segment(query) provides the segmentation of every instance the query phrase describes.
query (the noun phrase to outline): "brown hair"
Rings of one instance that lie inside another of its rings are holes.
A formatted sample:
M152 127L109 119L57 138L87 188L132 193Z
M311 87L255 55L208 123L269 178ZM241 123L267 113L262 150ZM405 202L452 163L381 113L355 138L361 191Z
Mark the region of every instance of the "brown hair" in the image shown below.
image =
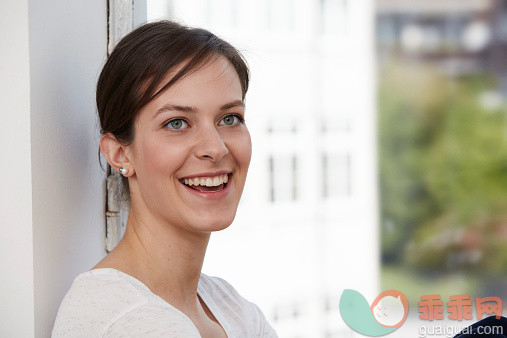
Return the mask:
M203 29L187 27L171 21L158 21L141 26L129 33L117 44L104 66L97 83L96 100L102 134L112 133L118 141L125 145L130 144L134 138L134 122L140 109L163 91L171 86L187 74L198 69L214 57L223 56L233 65L241 82L242 96L244 100L249 84L249 72L248 67L241 53L231 45L208 31ZM180 64L184 65L174 76L157 91L167 74ZM128 188L127 179L123 178L123 190L128 199Z

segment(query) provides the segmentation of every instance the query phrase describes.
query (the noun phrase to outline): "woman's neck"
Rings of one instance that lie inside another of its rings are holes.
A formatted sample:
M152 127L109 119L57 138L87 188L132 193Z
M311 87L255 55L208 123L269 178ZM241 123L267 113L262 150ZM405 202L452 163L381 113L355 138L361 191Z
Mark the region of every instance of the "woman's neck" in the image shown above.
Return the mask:
M125 234L115 249L102 261L95 267L113 267L141 281L153 292L190 317L198 316L202 313L197 296L197 287L207 246L210 238L210 233L204 233L190 232L169 224L143 213L141 218L135 208L131 208Z

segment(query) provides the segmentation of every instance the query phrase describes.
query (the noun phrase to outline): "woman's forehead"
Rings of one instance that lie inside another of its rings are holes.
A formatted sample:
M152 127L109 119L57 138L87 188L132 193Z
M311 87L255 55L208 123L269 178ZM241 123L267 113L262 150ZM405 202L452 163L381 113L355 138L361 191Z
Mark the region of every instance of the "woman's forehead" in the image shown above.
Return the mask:
M228 59L221 55L212 55L195 65L193 65L191 69L186 70L184 74L173 84L173 86L186 79L193 76L200 75L204 73L213 78L217 78L221 76L225 73L229 73L239 79L239 77L234 67ZM181 63L169 70L157 86L156 93L161 90L180 72L189 65L190 59Z
M239 77L233 65L224 57L217 57L189 71L169 86L167 85L179 71L177 70L167 74L158 86L154 99L162 96L166 97L173 96L176 98L179 96L194 96L201 97L211 91L220 96L228 96L232 95L242 97L242 90Z

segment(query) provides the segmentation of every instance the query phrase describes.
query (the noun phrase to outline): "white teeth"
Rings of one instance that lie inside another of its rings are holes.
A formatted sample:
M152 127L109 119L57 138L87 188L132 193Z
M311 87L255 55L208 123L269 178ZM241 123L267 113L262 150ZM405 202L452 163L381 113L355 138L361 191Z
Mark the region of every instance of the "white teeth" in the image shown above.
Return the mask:
M223 175L212 177L193 178L183 180L184 184L191 186L196 186L198 185L210 187L214 186L218 186L224 183L228 183L228 175L226 174L224 175Z

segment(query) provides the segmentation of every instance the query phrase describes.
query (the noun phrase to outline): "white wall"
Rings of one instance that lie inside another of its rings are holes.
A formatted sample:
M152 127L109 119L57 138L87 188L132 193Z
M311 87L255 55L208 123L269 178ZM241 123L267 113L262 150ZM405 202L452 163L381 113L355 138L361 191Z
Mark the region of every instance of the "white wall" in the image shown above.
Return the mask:
M60 301L76 275L92 267L104 254L104 230L103 173L98 164L98 131L94 95L97 76L106 57L107 35L107 22L106 1L32 0L29 9L30 73L33 217L35 301L35 331L38 336L48 336Z
M98 164L98 126L94 101L94 89L100 68L106 58L107 36L107 1L65 0L31 0L27 1L3 0L0 9L0 49L1 71L0 82L2 109L0 116L0 140L5 149L0 160L0 220L4 236L0 236L1 250L0 267L3 275L0 283L2 304L0 308L0 336L25 337L48 337L60 302L75 276L91 267L104 256L104 218L103 186L104 174Z
M0 337L33 337L34 329L33 325L34 317L33 285L32 213L31 182L29 72L28 37L28 1L0 1L0 144L2 148L0 159L0 265L1 276L0 281Z

